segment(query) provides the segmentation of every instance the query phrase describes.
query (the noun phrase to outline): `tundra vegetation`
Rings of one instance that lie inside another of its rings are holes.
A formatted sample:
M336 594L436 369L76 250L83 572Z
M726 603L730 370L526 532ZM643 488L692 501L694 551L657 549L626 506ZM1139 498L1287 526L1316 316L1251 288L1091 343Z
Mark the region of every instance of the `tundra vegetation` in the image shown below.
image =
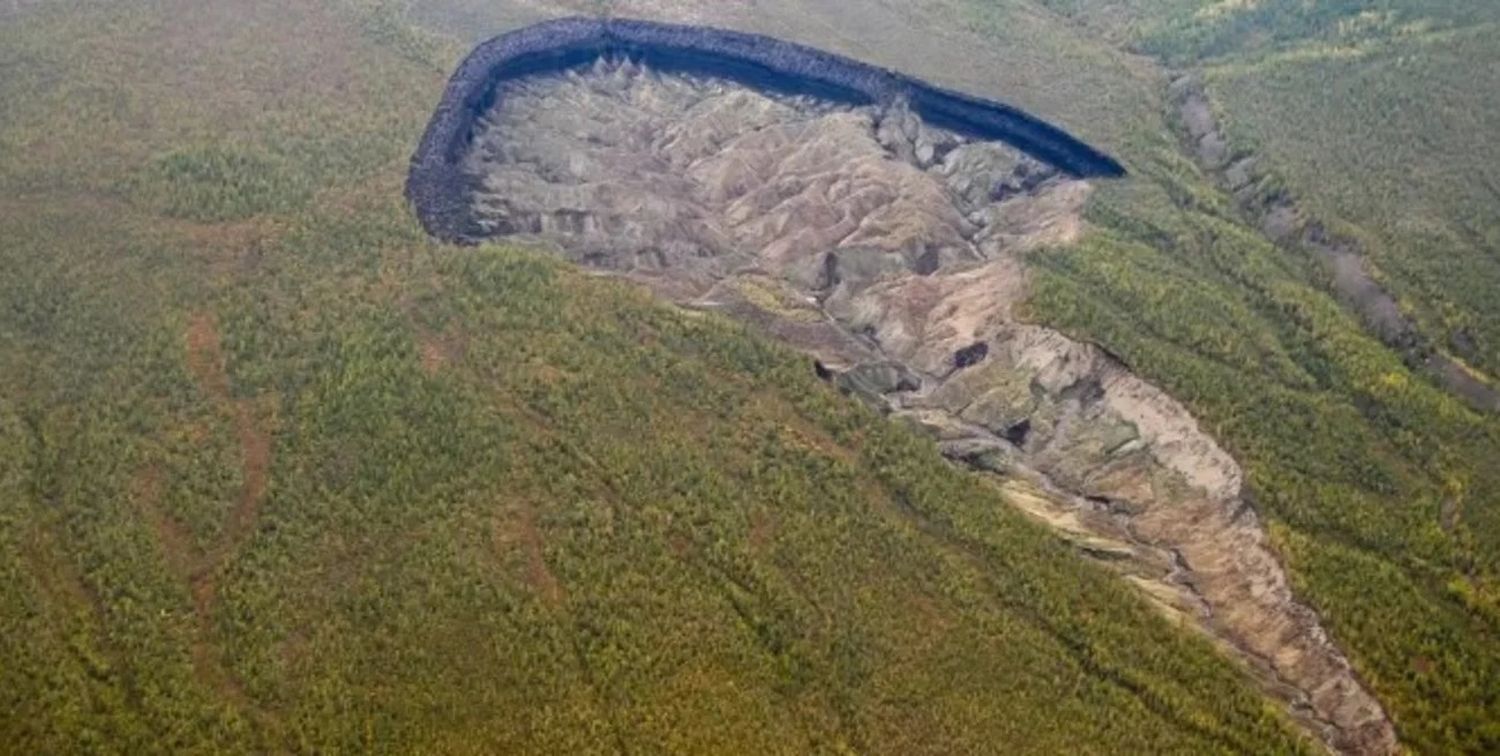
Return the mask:
M760 0L752 12L681 7L649 0L606 2L615 13L736 26L832 49L958 89L1004 100L1046 117L1123 160L1133 179L1100 183L1086 212L1092 231L1080 243L1033 252L1031 318L1104 346L1185 404L1247 470L1247 493L1265 520L1302 597L1312 605L1392 716L1404 744L1421 751L1493 752L1500 744L1500 420L1467 407L1382 343L1331 294L1330 274L1315 255L1269 243L1243 205L1189 155L1168 90L1177 72L1201 70L1234 155L1258 159L1257 199L1291 195L1334 232L1358 242L1378 279L1433 341L1490 381L1498 342L1484 314L1493 308L1497 165L1490 124L1500 111L1487 83L1500 49L1491 42L1497 11L1488 4L1391 0L1216 2L1206 0L959 0L915 4L873 2L855 19L833 0ZM447 29L446 7L471 30L491 18L512 26L524 19L489 15L476 3L458 0L422 11L428 22ZM576 11L570 3L527 5L525 22ZM955 30L936 39L908 31L930 27ZM902 39L902 45L873 45L868 39Z
M1422 751L1492 752L1500 745L1500 425L1494 415L1474 412L1409 368L1324 295L1330 274L1313 257L1298 249L1279 249L1243 228L1244 212L1196 166L1164 148L1137 154L1162 193L1131 186L1107 189L1091 210L1099 232L1083 244L1042 254L1034 315L1104 343L1195 410L1247 468L1250 486L1300 587L1390 710L1406 743ZM1233 156L1255 157L1261 174L1252 190L1263 200L1290 194L1332 231L1359 244L1378 278L1428 336L1491 383L1500 349L1496 296L1500 157L1491 138L1500 103L1479 93L1494 90L1496 9L1491 4L1406 2L1245 3L1049 0L1045 4L1097 36L1181 70L1202 70Z
M1006 508L991 485L946 466L928 443L829 392L803 360L718 319L688 316L520 249L456 251L429 243L399 200L407 158L461 49L408 27L394 2L138 0L32 3L0 27L0 488L0 739L18 751L509 750L978 750L1188 752L1295 750L1308 747L1209 645L1160 620L1127 589ZM1500 739L1500 421L1471 411L1403 364L1330 297L1319 265L1262 239L1177 144L1157 63L1120 54L1112 44L1146 51L1173 65L1209 64L1211 93L1287 184L1349 224L1449 218L1437 171L1495 164L1453 119L1493 117L1463 61L1495 57L1474 17L1383 34L1364 64L1316 46L1346 24L1297 13L1277 35L1207 35L1167 50L1167 12L1187 8L1203 26L1278 3L955 0L924 5L1017 64L983 73L1014 89L989 92L1057 120L1123 157L1137 179L1096 191L1083 241L1034 253L1032 317L1102 344L1186 403L1247 469L1250 489L1296 582L1390 712L1405 743L1420 751L1494 751ZM1370 239L1370 256L1427 326L1463 320L1482 368L1496 364L1479 259L1495 252L1493 232L1444 224L1469 246ZM1360 121L1361 100L1323 101L1324 77L1355 86L1371 75L1454 142L1414 151L1387 120ZM1277 118L1302 108L1303 137L1333 145L1340 122L1380 149L1320 153L1315 174ZM1416 205L1391 205L1371 175L1409 149ZM824 28L790 12L771 21L790 37ZM1315 3L1354 20L1375 3ZM1444 33L1470 47L1450 58L1437 46ZM887 56L920 55L918 43L888 46ZM980 74L956 64L945 83Z
M1298 752L1310 745L1210 644L1163 619L1126 587L1005 506L994 484L954 471L921 436L889 423L817 380L808 361L716 318L681 314L624 285L587 277L534 253L496 247L459 251L428 242L400 199L407 158L454 54L399 24L375 5L163 0L158 2L40 5L1 26L0 221L0 391L0 739L17 752L518 751L972 752L1007 744L1030 751L1237 752L1264 746Z

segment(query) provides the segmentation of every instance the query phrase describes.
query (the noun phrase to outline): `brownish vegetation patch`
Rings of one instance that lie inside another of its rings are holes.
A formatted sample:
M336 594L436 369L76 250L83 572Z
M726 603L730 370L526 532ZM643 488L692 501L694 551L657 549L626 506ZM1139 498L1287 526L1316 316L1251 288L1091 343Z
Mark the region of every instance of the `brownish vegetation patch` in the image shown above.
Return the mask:
M435 376L448 366L462 360L467 350L467 336L453 328L441 333L420 333L418 337L419 357L422 370L427 376Z
M547 607L554 609L561 607L566 599L566 590L546 562L543 539L537 523L538 512L530 502L523 502L504 514L498 519L494 532L494 546L499 557L503 560L513 554L515 549L521 549L526 582Z
M30 537L22 540L21 557L33 566L31 572L43 587L47 595L65 597L71 605L86 611L103 626L106 614L104 603L96 590L89 583L70 560L66 558L58 537L51 527L40 526L33 529Z
M776 398L765 392L760 392L747 406L746 413L753 417L763 418L774 424L781 430L783 437L792 444L822 456L852 465L858 464L858 455L853 449L841 444L824 430L803 417L787 402Z
M260 505L266 494L272 457L272 438L260 417L261 411L252 400L241 400L234 403L237 436L240 444L243 486L238 503L231 515L229 526L223 540L229 544L237 544L250 534L258 517Z
M755 510L750 518L749 545L752 551L758 555L763 553L776 536L777 524L773 516L765 510Z
M233 399L217 322L211 314L200 312L192 316L185 335L188 366L217 412L232 422L240 451L241 489L218 538L205 549L196 549L184 528L154 505L161 485L159 471L148 470L139 480L139 499L153 524L171 566L189 583L198 632L191 649L194 668L200 679L244 711L252 707L242 685L224 665L220 651L212 644L212 622L220 575L254 533L268 486L272 461L271 408L251 398Z
M162 467L151 463L138 471L131 483L131 496L138 512L151 527L169 567L181 575L190 575L202 557L194 542L193 537L183 525L160 508L159 503L164 484Z
M187 361L201 388L217 405L216 409L232 421L240 450L242 488L219 539L202 555L194 572L195 594L205 595L204 605L211 603L213 575L217 567L233 556L243 541L253 532L268 485L270 467L272 463L272 440L267 421L261 416L272 413L253 399L231 399L226 364L216 323L211 313L197 313L191 319L186 333Z
M202 389L213 398L223 400L228 399L229 387L224 357L216 322L211 314L199 312L192 316L186 333L187 363Z
M253 271L258 267L263 257L265 248L281 231L275 219L260 216L238 221L208 222L171 218L153 218L152 223L166 229L188 249L192 250L195 257L209 274L220 280L230 279L235 275Z

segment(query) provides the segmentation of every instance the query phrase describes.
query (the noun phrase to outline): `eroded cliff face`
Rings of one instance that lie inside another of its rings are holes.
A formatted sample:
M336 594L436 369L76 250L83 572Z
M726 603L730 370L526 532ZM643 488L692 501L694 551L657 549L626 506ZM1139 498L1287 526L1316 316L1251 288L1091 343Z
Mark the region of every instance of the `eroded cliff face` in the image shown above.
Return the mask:
M471 209L484 234L541 242L582 264L640 281L680 304L729 312L814 355L837 381L895 414L930 429L950 457L1007 476L1010 500L1137 584L1166 612L1190 620L1247 663L1267 689L1330 746L1346 752L1383 753L1396 748L1392 727L1310 611L1295 600L1254 511L1243 498L1241 468L1176 402L1099 348L1016 319L1012 310L1026 295L1025 253L1036 246L1069 242L1084 231L1080 213L1091 187L998 143L974 141L926 124L901 103L855 107L758 92L724 80L655 72L628 61L602 61L587 68L503 83L494 107L482 117L461 167L475 181Z

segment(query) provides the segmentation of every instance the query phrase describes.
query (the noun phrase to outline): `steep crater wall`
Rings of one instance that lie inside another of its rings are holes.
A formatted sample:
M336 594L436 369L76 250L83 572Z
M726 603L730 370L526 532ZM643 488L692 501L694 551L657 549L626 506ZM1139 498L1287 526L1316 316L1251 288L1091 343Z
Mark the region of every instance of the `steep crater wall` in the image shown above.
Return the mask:
M711 28L619 19L572 18L546 22L503 35L477 47L453 76L412 161L406 194L429 233L450 242L469 242L484 236L469 208L470 177L462 171L462 159L475 134L476 119L495 107L502 83L534 75L577 68L606 57L629 58L663 71L705 75L736 81L757 90L814 97L851 106L903 102L928 122L967 136L1005 142L1076 177L1115 177L1126 173L1117 161L1049 124L1010 106L935 87L910 77L830 53L763 36Z

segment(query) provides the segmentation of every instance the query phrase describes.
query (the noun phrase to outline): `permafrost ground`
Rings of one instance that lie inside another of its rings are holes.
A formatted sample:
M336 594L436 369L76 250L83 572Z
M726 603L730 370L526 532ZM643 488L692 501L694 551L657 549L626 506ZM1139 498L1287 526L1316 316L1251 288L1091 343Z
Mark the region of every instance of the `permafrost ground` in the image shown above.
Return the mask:
M638 280L678 303L728 312L811 354L844 385L933 432L951 458L1008 475L1010 499L1140 586L1164 611L1190 619L1244 661L1264 686L1331 747L1346 752L1390 752L1396 745L1390 723L1321 628L1317 615L1295 600L1253 509L1242 499L1242 471L1179 404L1094 346L1015 320L1012 310L1027 294L1026 250L1077 238L1089 184L996 141L981 141L929 125L900 101L862 105L763 92L720 77L656 71L625 58L607 56L591 65L502 81L476 118L450 179L464 190L464 213L478 235L538 242L581 264Z

